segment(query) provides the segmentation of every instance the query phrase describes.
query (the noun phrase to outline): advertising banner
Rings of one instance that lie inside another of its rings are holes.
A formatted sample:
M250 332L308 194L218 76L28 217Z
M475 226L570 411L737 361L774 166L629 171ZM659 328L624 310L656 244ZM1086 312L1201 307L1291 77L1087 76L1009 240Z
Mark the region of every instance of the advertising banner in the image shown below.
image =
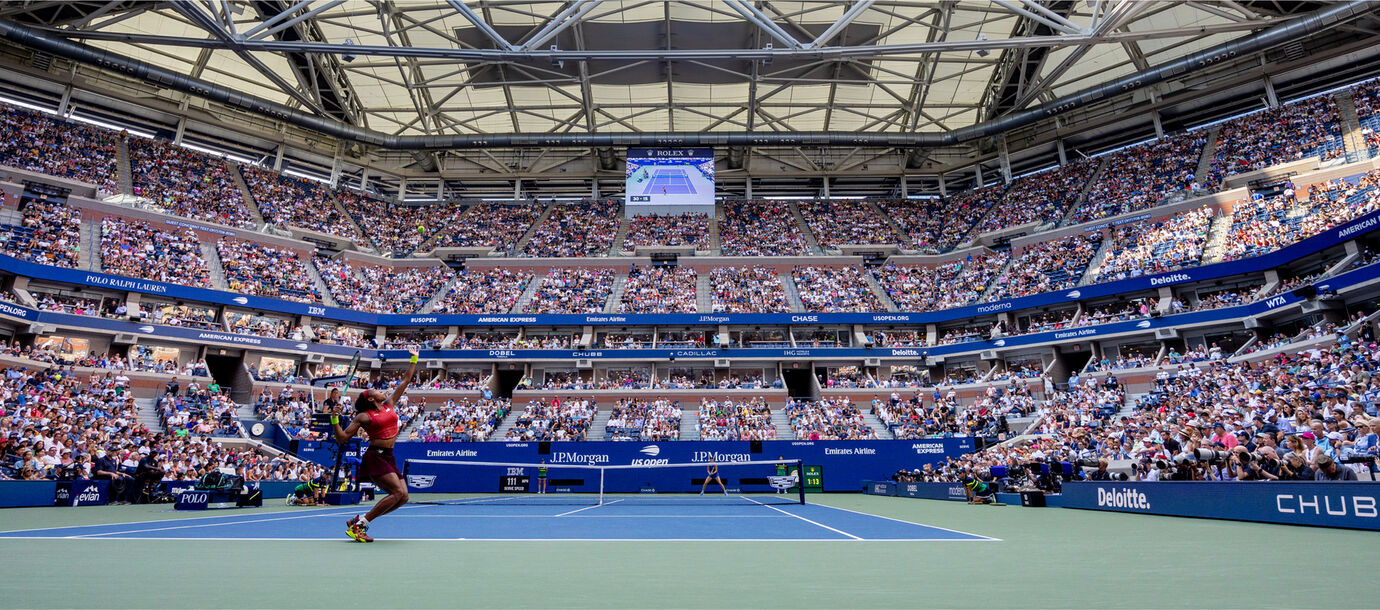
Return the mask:
M708 314L498 314L447 315L443 314L375 314L321 305L313 305L37 264L0 254L0 270L32 278L163 296L171 299L191 300L371 325L399 326L562 326L655 325L678 326L709 325L866 324L922 324L961 320L983 315L1129 293L1178 284L1228 277L1271 269L1359 237L1380 227L1380 210L1263 256L1214 264L989 303L978 304L936 312L911 313L895 312L851 313ZM1340 287L1340 277L1331 282L1333 288Z
M736 477L730 465L735 462L775 460L799 460L808 466L819 466L822 491L860 491L864 481L887 477L902 468L913 469L974 451L973 438L858 441L762 441L757 452L748 441L591 442L558 442L398 443L393 450L400 469L410 460L439 460L449 462L492 462L534 464L546 461L554 479L563 477L563 471L583 481L567 486L576 491L598 491L598 471L574 466L706 464L712 459L725 467L725 474ZM504 469L467 466L414 464L406 474L428 478L411 480L414 491L439 492L496 492L503 476L533 476L535 472L508 472ZM605 471L607 491L636 492L647 482L660 491L698 491L698 484L690 481L704 476L698 469L635 469ZM333 457L326 443L300 443L298 457L324 464ZM769 489L765 477L776 473L763 470L758 476L762 490Z
M1064 484L1061 505L1070 508L1303 525L1380 530L1380 483L1374 482L1125 482L1073 482Z

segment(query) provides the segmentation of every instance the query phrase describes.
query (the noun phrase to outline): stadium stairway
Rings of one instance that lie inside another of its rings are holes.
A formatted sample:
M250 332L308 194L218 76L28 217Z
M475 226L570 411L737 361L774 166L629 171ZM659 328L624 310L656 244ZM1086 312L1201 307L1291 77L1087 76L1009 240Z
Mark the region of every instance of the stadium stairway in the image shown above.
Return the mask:
M683 409L681 423L679 430L679 440L700 440L700 436L698 426L698 407L691 409Z
M606 439L606 428L611 416L611 410L602 410L596 411L592 420L588 431L586 440L591 441L601 441Z
M822 254L823 252L818 241L810 229L803 215L795 204L791 203L789 207L797 225L806 242L810 249L810 254Z
M1232 215L1225 213L1214 217L1209 229L1208 237L1204 247L1204 253L1201 264L1205 265L1220 262L1224 254L1226 238L1232 225Z
M256 225L261 226L266 222L247 184L244 180L238 165L232 161L226 160L224 162L235 183L241 192L245 205Z
M448 294L453 286L460 279L457 277L453 277L444 284L417 313L429 313L433 311L435 306Z
M212 286L220 290L228 290L228 285L225 276L224 270L216 249L214 245L206 241L200 241L199 246L202 254L207 264L210 275Z
M135 401L138 420L151 431L157 433L164 432L165 430L158 416L156 404L157 398L136 398Z
M902 247L903 251L912 251L915 249L914 245L907 236L907 232L896 222L894 217L883 210L874 202L869 201L864 202L872 212L874 214L883 219L902 243ZM890 301L884 298L882 303L887 303ZM898 311L895 309L889 309L889 311ZM974 228L978 224L975 221Z
M696 279L696 309L697 313L712 313L713 301L712 287L709 274L703 273L699 273Z
M514 401L513 410L506 416L502 420L499 425L489 437L490 440L500 441L505 439L508 433L515 425L522 411L521 406Z
M345 219L357 230L360 236L364 236L368 235L357 221L354 216L350 214L339 199L334 193L330 193L329 197L332 204L341 215ZM361 242L368 245L368 237L363 237L356 242ZM427 241L434 239L440 232L438 231L430 236ZM419 246L418 251L423 251Z
M554 208L554 202L546 206L538 217L512 247L511 253L516 253L521 252L536 233L539 228L547 219Z
M631 219L625 216L620 219L619 227L610 248L610 252L615 254L623 252L624 243L629 232Z
M1095 282L1098 270L1111 251L1111 247L1114 240L1115 231L1108 231L1098 248L1098 250L1094 257L1090 260L1089 264L1077 285L1081 286L1090 284Z
M98 225L93 219L84 219L79 224L79 231L81 240L78 263L78 269L98 272L102 270L99 254L100 240Z
M805 309L790 271L779 271L778 275L782 285L785 296L793 312L804 312Z
M518 313L523 312L544 280L544 276L537 276L530 281L514 304L513 309L508 313Z
M711 253L717 255L722 253L722 243L720 235L720 219L724 217L724 211L722 202L716 202L713 215L709 220L709 246Z
M120 194L128 195L132 195L132 180L127 142L123 137L117 142L117 183L120 190Z
M776 438L779 440L794 440L796 437L789 421L789 418L785 412L784 408L777 408L772 410L771 415L771 420L776 432Z
M1201 186L1207 177L1210 171L1213 158L1215 154L1215 149L1219 130L1219 126L1212 126L1205 136L1206 140L1195 175L1195 181Z
M1361 125L1351 96L1346 91L1341 91L1334 94L1339 113L1343 135L1344 147L1347 152L1358 152L1366 149L1363 138Z
M603 313L616 313L626 288L627 273L619 273L615 278L611 290L610 295L603 309Z
M1097 165L1091 173L1081 189L1078 196L1064 212L1063 217L1053 225L1061 227L1070 224L1072 220L1074 212L1079 208L1087 197L1092 188L1100 178L1106 167L1109 155L1101 158L1097 161ZM1037 231L1041 231L1045 229L1037 229Z
M875 433L878 439L894 439L895 437L891 430L874 414L864 411L863 414L863 419Z
M865 271L863 275L867 283L869 288L884 306L888 312L898 312L900 310L889 297L886 291L877 278L869 271Z
M315 265L310 260L302 261L302 265L313 280L318 290L322 296L324 305L333 307L339 307L338 303L333 297L328 287Z

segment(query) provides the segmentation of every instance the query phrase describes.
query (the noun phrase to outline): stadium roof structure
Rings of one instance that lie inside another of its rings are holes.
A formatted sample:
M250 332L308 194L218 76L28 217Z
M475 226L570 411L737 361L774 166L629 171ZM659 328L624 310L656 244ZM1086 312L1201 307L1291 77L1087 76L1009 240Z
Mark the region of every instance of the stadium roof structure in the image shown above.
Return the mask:
M1076 154L1089 155L1379 74L1376 2L1059 0L793 2L736 0L690 1L239 0L24 2L0 6L0 36L13 45L0 54L0 85L6 95L44 98L63 111L74 105L118 123L144 121L144 127L263 161L266 154L289 157L288 165L332 177L364 174L406 193L585 194L597 178L621 182L620 150L627 146L715 146L723 157L725 193L742 193L751 179L761 194L776 189L893 196L905 175L910 193L937 193L943 176L949 189L1051 166Z

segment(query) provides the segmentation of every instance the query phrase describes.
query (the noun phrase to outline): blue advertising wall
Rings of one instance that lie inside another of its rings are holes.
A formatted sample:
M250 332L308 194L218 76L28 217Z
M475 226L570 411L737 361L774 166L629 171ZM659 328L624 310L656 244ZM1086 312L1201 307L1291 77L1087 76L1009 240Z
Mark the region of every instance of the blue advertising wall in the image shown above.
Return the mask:
M5 481L0 483L0 508L21 507L54 506L58 481Z
M882 495L925 499L966 501L965 491L961 483L913 482L878 481L869 481L864 488L864 493L871 495Z
M1380 530L1380 482L1252 482L1248 483L1184 482L1071 482L1064 485L1060 503L1063 507L1083 509L1319 526Z
M32 278L164 296L174 299L192 300L372 325L397 326L500 326L667 325L680 326L714 324L753 325L818 324L915 324L945 322L996 313L1140 291L1158 287L1226 277L1272 269L1302 257L1361 236L1380 227L1380 212L1374 212L1276 251L1258 257L1203 266L1036 295L933 312L913 313L716 314L501 314L497 315L377 314L266 298L48 266L0 255L0 270Z
M414 491L457 493L462 492L496 492L500 476L512 474L536 477L535 469L509 473L506 468L473 466L458 469L450 465L406 464L407 460L430 460L535 464L548 461L551 479L583 479L583 483L561 486L572 491L598 491L598 472L580 465L638 465L706 463L712 458L722 466L729 488L736 488L737 477L764 477L774 473L770 466L742 470L733 468L733 462L787 459L823 467L823 490L860 492L864 481L888 477L900 468L912 469L974 451L973 438L861 441L762 441L760 453L752 453L752 442L742 441L601 442L550 442L548 454L540 453L542 443L398 443L393 450L399 468L406 468ZM606 491L635 492L650 486L661 492L699 491L699 484L690 481L705 476L702 468L605 470ZM297 457L326 464L334 457L327 443L300 443ZM765 480L759 488L742 488L746 491L767 491Z

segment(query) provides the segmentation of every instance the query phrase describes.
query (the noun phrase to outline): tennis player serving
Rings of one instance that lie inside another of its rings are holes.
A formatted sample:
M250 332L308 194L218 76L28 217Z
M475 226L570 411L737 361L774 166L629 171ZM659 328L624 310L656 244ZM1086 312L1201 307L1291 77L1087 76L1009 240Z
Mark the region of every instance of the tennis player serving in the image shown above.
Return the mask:
M354 403L356 413L352 421L342 431L337 417L331 417L337 443L344 444L362 429L367 433L369 442L358 471L359 479L368 479L389 494L362 517L357 516L347 521L347 536L359 542L373 542L367 531L372 521L399 508L408 502L408 493L393 456L393 449L399 430L399 418L393 407L404 395L413 378L419 357L416 349L410 349L410 365L405 376L399 383L389 398L377 390L365 389Z

